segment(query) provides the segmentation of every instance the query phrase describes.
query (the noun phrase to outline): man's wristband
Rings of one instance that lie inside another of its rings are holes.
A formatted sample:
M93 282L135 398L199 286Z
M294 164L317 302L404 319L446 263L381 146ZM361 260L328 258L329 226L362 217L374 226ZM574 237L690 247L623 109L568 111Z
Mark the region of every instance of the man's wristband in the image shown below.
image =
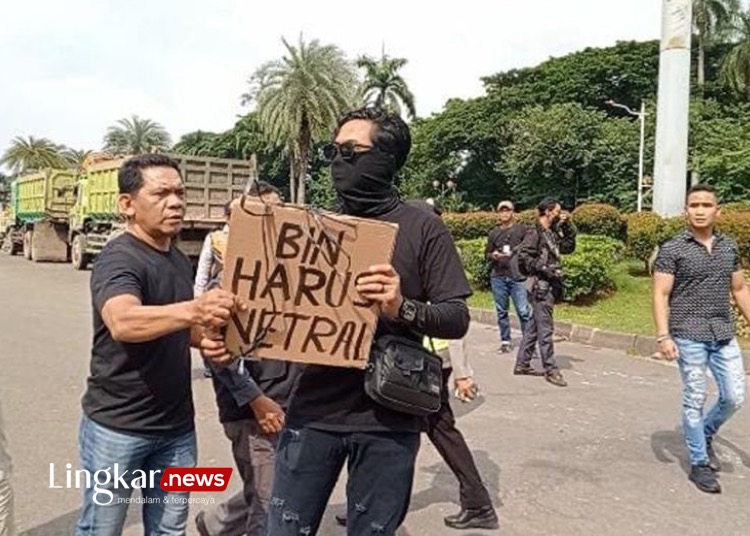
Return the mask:
M657 344L658 344L666 340L672 339L670 338L672 337L668 334L663 334L665 335L659 335L656 339Z

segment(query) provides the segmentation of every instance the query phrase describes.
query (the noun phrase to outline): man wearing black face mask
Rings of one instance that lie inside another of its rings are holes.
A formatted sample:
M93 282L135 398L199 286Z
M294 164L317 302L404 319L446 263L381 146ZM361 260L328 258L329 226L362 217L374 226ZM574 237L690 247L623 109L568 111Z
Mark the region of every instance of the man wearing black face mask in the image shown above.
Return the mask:
M554 355L553 334L553 309L555 300L562 298L562 276L561 255L573 253L576 246L576 230L568 219L568 213L562 214L561 205L556 199L546 198L539 203L538 208L539 218L536 226L528 231L518 250L520 268L528 275L527 288L533 312L518 352L514 371L515 375L537 375L530 363L536 346L538 343L546 380L553 385L564 387L568 385L557 367Z
M407 514L420 432L420 418L383 407L366 395L364 387L364 370L308 365L303 372L287 413L286 425L279 442L268 530L270 536L316 534L327 502L345 462L348 470L347 499L348 535L375 534L393 536ZM344 213L398 224L399 228L392 257L392 264L371 267L368 274L358 279L357 290L362 296L379 304L381 313L375 338L394 333L421 343L423 335L446 339L462 338L468 329L469 317L466 299L471 292L450 234L438 215L401 203L394 185L395 174L405 163L411 144L409 129L400 117L374 108L366 108L349 113L340 121L326 154L331 160L331 173Z

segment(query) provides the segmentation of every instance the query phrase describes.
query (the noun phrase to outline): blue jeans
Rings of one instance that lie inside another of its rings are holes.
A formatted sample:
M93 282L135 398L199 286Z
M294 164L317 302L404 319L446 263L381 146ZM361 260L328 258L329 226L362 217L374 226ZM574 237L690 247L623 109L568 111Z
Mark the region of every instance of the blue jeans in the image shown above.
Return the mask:
M740 408L744 400L744 371L742 355L736 339L720 342L699 342L677 338L675 342L679 351L678 363L683 382L682 409L683 428L691 465L707 463L706 439L714 436L722 425ZM712 371L719 393L719 399L704 418L704 407L707 396L706 367Z
M173 437L150 436L137 436L121 433L96 423L84 415L79 432L79 449L81 460L81 467L91 474L91 486L84 486L83 505L75 532L75 536L117 536L121 534L128 507L128 502L134 486L142 487L144 535L149 536L171 536L184 535L187 527L189 493L167 493L162 490L159 483L164 469L171 467L195 467L197 452L196 436L194 431ZM150 488L150 480L153 473L154 488ZM145 474L145 479L138 480L141 474ZM97 480L96 471L102 471ZM117 474L126 476L117 480Z
M418 432L369 432L353 433L331 432L303 427L299 429L284 429L279 441L272 497L267 527L267 536L317 535L322 516L344 464L347 463L348 474L347 489L347 535L376 534L382 536L393 536L406 516L411 495L416 455L419 448L420 436Z
M501 342L509 342L511 339L511 330L508 316L509 310L509 299L512 298L521 326L521 330L525 332L528 323L531 315L531 310L527 296L527 291L523 284L509 277L491 277L491 287L494 299L500 333Z

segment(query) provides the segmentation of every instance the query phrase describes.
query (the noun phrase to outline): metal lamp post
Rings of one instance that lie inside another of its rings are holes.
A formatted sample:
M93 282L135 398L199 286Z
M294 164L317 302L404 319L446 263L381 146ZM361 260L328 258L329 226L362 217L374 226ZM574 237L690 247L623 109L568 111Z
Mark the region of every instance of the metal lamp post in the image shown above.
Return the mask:
M641 212L643 203L643 192L644 184L643 180L644 174L644 161L645 139L645 121L646 115L645 106L645 102L641 102L640 112L636 112L629 107L618 103L610 99L605 102L607 105L623 109L629 114L639 118L640 124L640 136L639 161L637 199L637 212Z

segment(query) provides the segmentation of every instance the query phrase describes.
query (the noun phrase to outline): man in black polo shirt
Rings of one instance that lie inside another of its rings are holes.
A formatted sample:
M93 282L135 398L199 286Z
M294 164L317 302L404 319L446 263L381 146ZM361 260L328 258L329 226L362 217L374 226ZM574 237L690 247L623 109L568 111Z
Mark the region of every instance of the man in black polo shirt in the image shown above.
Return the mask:
M713 447L713 439L718 430L742 405L744 398L744 379L743 360L734 332L730 295L734 298L744 317L750 320L750 293L741 270L739 250L735 240L714 231L714 223L720 210L714 189L707 185L695 185L688 191L686 209L690 229L661 245L654 267L653 308L660 350L665 359L677 359L683 382L682 411L683 428L691 465L690 479L701 491L720 494L721 488L715 474L720 470L720 463ZM719 397L713 408L704 416L704 407L707 396L706 368L711 370L718 387Z

